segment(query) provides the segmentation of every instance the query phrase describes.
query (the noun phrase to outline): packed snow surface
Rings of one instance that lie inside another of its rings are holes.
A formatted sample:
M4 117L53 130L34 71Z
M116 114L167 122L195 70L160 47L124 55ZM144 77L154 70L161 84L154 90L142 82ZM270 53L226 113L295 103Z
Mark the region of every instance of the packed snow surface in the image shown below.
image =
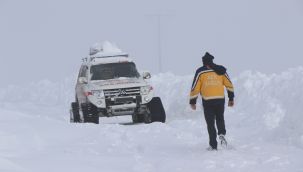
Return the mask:
M167 112L167 123L140 124L132 125L130 117L100 118L101 124L69 124L69 104L74 98L74 84L75 76L66 79L59 82L43 81L16 86L9 86L1 89L0 94L0 172L64 172L68 171L79 172L87 171L92 172L103 171L112 172L152 172L183 171L196 172L206 171L217 172L257 172L285 171L303 172L303 125L302 107L303 68L299 67L277 74L266 75L258 72L249 71L233 78L236 94L236 107L226 109L227 138L230 145L228 149L219 148L217 152L210 152L205 149L208 145L208 137L201 104L197 111L191 111L188 105L188 95L193 76L177 76L171 73L160 74L152 77L152 82L157 95L161 97Z

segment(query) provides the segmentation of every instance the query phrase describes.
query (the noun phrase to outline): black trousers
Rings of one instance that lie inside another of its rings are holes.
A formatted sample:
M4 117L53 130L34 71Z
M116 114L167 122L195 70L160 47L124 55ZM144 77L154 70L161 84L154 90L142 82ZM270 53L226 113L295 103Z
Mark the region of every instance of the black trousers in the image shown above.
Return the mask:
M218 130L218 135L222 134L225 135L226 133L224 117L224 110L225 100L223 99L217 99L219 100L215 100L203 101L204 112L205 118L207 125L208 132L209 136L209 144L212 148L216 149L217 147L217 139L216 141L217 135L217 131L215 126L215 122Z

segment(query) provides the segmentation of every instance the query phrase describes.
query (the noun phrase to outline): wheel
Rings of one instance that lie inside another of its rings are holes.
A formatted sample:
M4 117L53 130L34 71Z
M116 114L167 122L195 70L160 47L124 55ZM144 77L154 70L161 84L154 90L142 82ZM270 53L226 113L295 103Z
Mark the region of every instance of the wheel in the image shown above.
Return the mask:
M79 106L77 102L73 102L71 103L70 118L70 122L72 123L76 122L80 122Z
M148 109L150 112L151 123L152 122L160 122L165 123L166 119L166 115L165 110L162 103L161 99L158 97L154 97L147 105Z
M144 122L144 116L141 114L134 113L132 116L132 119L133 123L140 123Z
M99 117L95 106L90 104L84 103L85 104L81 104L81 108L83 115L83 122L86 123L92 123L99 124Z
M143 115L145 125L146 124L148 124L153 122L152 119L151 113L149 111Z

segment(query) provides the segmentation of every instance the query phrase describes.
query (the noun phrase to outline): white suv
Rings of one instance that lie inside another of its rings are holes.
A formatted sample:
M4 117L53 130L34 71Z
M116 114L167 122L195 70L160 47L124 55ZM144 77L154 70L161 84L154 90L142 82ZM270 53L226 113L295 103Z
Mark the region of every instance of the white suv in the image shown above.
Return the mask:
M160 97L153 97L153 88L148 81L151 77L150 73L144 71L141 76L137 70L134 62L129 58L127 54L119 52L104 52L102 48L98 49L91 49L90 56L83 59L76 85L75 93L75 102L71 103L70 118L70 122L78 122L82 123L86 122L99 123L99 117L106 117L127 115L131 115L134 123L142 122L149 123L157 121L160 122L165 122L166 116Z

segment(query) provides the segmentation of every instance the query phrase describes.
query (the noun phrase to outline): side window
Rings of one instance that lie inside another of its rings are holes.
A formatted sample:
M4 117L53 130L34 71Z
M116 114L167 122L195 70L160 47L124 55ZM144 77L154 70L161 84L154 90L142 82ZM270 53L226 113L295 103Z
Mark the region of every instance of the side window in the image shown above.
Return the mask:
M88 67L86 66L82 66L79 76L80 77L87 77L87 73Z

